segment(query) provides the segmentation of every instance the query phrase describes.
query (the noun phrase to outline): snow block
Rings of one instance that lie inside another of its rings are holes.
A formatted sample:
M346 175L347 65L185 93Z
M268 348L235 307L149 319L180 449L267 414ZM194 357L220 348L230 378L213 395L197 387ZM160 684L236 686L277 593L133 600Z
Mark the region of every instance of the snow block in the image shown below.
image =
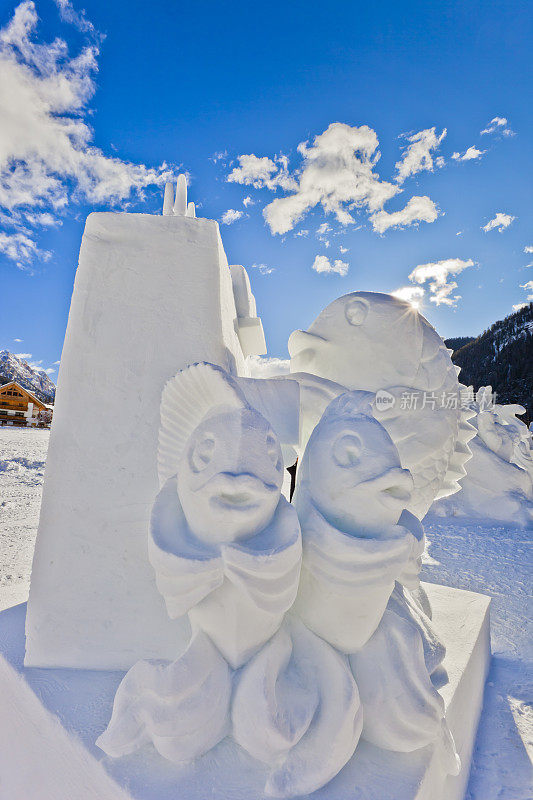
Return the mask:
M88 218L82 242L61 363L28 606L26 661L27 665L125 669L141 658L175 658L186 637L185 623L168 619L147 555L150 510L158 490L156 454L161 393L166 381L191 362L207 361L221 366L232 374L247 374L239 338L232 280L216 221L178 216L155 216L139 214L93 213Z
M26 670L21 666L19 653L23 638L21 606L0 614L0 652L24 677L38 700L48 711L60 716L65 728L86 746L91 756L95 756L91 770L87 767L72 778L70 796L103 797L101 768L105 768L118 787L127 787L138 800L181 796L189 800L264 800L266 767L243 751L228 737L215 748L190 765L175 765L161 758L150 745L132 756L115 759L104 758L94 742L108 724L116 690L124 673L80 670ZM490 660L489 611L490 598L480 594L424 583L433 611L433 622L448 648L443 664L449 679L439 690L445 702L447 718L461 758L462 767L458 777L445 776L438 755L431 744L410 754L382 750L361 740L355 754L334 779L310 796L314 800L463 800L466 789L476 732L482 705L484 684ZM31 798L45 776L34 774L30 767L35 759L32 747L24 749L27 764L19 758L18 788L21 796ZM34 719L38 725L43 712L31 705L21 688L20 703L29 724ZM56 758L70 759L72 746L64 737L55 737Z

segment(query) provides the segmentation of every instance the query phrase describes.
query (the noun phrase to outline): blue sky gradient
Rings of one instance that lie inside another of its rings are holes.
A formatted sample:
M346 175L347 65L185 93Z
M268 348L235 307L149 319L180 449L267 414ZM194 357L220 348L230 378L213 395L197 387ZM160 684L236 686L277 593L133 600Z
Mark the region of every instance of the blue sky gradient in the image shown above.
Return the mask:
M164 161L173 175L184 169L190 178L189 198L199 204L198 215L220 220L228 208L242 212L242 218L220 228L229 261L248 267L271 355L286 357L286 341L292 329L306 327L333 298L356 289L389 291L414 284L407 279L417 266L452 259L475 263L449 279L457 282L455 306L432 303L428 281L421 309L443 336L477 334L532 294L533 254L524 250L533 245L532 132L532 13L530 2L353 2L190 3L155 0L148 4L87 0L85 23L67 1L36 0L33 41L48 45L58 35L67 43L71 59L85 46L93 46L98 69L89 73L94 92L73 115L91 127L94 145L106 156L157 170ZM68 204L55 210L49 203L18 205L14 211L27 217L18 227L0 215L0 228L8 237L23 228L38 250L22 261L0 252L1 294L0 348L27 353L51 371L60 356L84 220L90 210L118 209L158 213L163 190L146 179L142 199L134 193L115 202L109 195L96 202L71 173L63 178ZM365 208L350 210L355 222L344 225L318 205L286 234L273 234L262 215L265 206L290 192L227 182L241 154L288 158L288 172L297 180L304 161L296 146L313 140L335 122L372 128L378 138L381 157L375 169L381 179L403 189L384 205L389 213L403 209L411 197L428 196L441 212L434 221L375 231ZM432 152L433 166L394 183L410 135L433 128L448 133ZM348 264L347 274L318 273L311 268L317 255ZM51 212L60 225L45 227L32 224L27 215L36 212ZM0 27L5 29L20 3L4 1L0 7ZM481 229L499 212L515 219L504 229ZM0 146L0 179L9 174L9 143ZM15 88L4 81L0 102L11 108ZM451 156L474 146L483 154L464 162ZM490 133L479 133L496 117L508 120ZM316 232L325 221L332 229L319 239Z

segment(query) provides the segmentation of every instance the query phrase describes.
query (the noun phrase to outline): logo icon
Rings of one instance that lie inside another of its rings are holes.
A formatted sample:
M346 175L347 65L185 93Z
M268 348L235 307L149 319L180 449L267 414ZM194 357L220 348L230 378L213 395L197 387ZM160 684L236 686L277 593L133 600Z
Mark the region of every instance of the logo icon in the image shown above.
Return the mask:
M375 403L377 410L381 411L385 411L390 408L394 407L396 401L395 396L385 390L378 390L375 397Z

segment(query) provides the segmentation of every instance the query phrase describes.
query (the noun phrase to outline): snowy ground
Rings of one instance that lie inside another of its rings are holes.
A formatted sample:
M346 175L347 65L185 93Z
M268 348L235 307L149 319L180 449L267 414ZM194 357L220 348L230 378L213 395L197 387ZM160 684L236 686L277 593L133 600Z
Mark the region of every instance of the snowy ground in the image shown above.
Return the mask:
M488 594L493 598L491 614L493 660L485 695L485 704L477 740L467 800L531 800L532 773L529 755L533 757L533 713L531 703L531 669L533 658L531 647L531 599L528 590L531 584L530 537L526 531L498 526L489 527L439 520L426 522L426 533L430 543L422 578L426 580ZM0 609L25 601L27 595L49 432L45 430L18 429L2 427L0 431Z
M50 431L46 429L33 429L2 426L0 430L0 609L22 602L27 598L33 551L37 526L45 463Z

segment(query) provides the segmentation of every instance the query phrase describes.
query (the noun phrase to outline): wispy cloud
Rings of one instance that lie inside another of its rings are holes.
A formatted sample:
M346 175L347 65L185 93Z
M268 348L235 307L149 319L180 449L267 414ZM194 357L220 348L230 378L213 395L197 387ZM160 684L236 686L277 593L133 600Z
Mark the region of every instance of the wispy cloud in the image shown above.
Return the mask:
M263 263L259 264L254 263L252 266L253 269L257 269L262 275L268 275L272 274L275 270L275 268L274 267L270 267Z
M250 207L248 206L254 205L255 201L250 197L252 196L248 196L244 197L242 202L245 207Z
M437 218L439 214L439 210L435 203L427 196L415 196L410 199L405 207L398 211L389 213L385 210L378 211L370 217L374 229L379 233L383 233L390 228L403 227L411 225L423 221L430 223L434 222Z
M242 211L233 209L227 209L223 214L221 218L221 223L226 225L230 225L243 217L244 215Z
M29 359L31 359L32 355L31 353L16 353L15 356L20 359L26 361Z
M481 130L481 135L488 135L497 133L506 136L513 136L515 131L512 131L508 124L508 120L506 118L497 116L492 119L485 129Z
M467 268L473 266L475 262L471 259L466 260L451 258L419 265L410 273L409 278L411 282L420 286L429 281L430 301L438 305L446 305L454 308L462 296L452 294L458 287L457 281L449 280L450 276L457 275Z
M25 0L17 6L12 18L0 32L0 115L2 119L0 142L0 207L5 228L6 215L11 215L9 223L17 232L4 234L2 251L21 266L45 255L35 242L34 226L52 225L51 217L55 217L73 201L86 200L95 204L119 203L135 193L140 196L146 186L162 183L172 175L165 166L155 169L109 157L93 144L93 131L87 123L88 104L94 93L99 45L92 24L66 0L56 0L63 19L79 28L90 39L76 56L70 57L66 42L59 38L49 43L39 43L36 38L38 18L34 2Z
M343 277L347 274L349 268L349 264L339 259L332 261L330 261L326 255L317 255L312 265L313 270L319 273L335 273Z
M398 183L402 183L409 177L422 171L433 171L434 166L433 153L436 151L447 134L447 130L444 128L440 135L436 135L436 128L432 127L405 137L409 143L405 149L404 154L402 159L396 163L397 177L396 179Z
M273 190L279 187L286 190L293 190L297 185L295 179L288 174L288 159L284 156L277 157L275 161L267 157L258 157L253 154L246 154L238 157L239 166L233 168L232 172L227 176L226 181L251 186L257 189L266 188Z
M510 226L513 221L515 220L515 216L500 212L497 212L495 217L490 220L483 226L482 225L482 230L486 232L496 229L501 232Z
M533 245L529 245L524 247L524 253L533 253Z
M40 249L34 239L26 233L20 232L14 232L8 233L0 230L0 253L2 253L15 262L19 268L24 269L35 259L42 261L48 261L51 256L51 252Z
M484 150L480 150L474 146L470 146L462 155L458 152L454 152L452 155L452 159L459 161L479 160L486 151Z
M54 0L55 3L59 10L61 19L65 22L73 25L83 32L92 34L97 36L94 26L86 17L86 12L83 10L78 12L74 9L70 0Z

